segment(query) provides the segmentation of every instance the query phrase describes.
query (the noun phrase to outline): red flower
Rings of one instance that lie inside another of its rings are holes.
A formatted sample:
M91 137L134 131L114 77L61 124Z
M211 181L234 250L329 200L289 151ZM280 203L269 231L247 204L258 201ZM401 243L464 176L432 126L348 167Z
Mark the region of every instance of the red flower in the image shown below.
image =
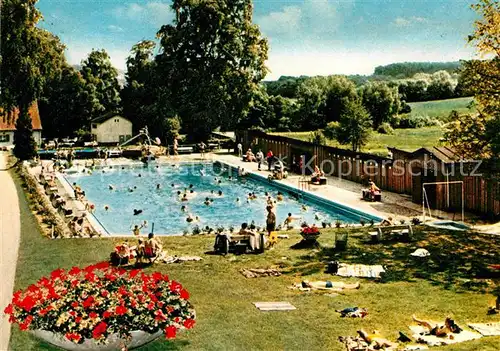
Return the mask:
M65 336L68 340L76 342L79 342L81 338L81 336L79 334L75 333L66 333Z
M155 320L158 321L163 321L167 320L167 318L164 314L163 311L159 310L155 311Z
M129 277L131 278L135 278L140 272L140 270L138 269L133 269L135 270L131 270L129 273Z
M93 330L92 334L94 339L98 339L99 338L106 332L107 328L107 324L104 322L100 322L100 323L96 325L96 326Z
M128 296L129 294L127 290L124 286L122 286L118 289L118 293L123 296Z
M77 313L75 312L77 311L69 311L69 314L74 317L74 315L75 317Z
M155 308L155 304L152 302L150 302L147 307L149 311L150 310L153 310Z
M19 307L23 308L26 312L28 312L36 305L36 301L31 298L33 297L29 296L27 296L20 302Z
M186 319L184 322L184 327L187 329L191 329L195 324L195 320L191 319Z
M109 296L109 292L106 290L101 290L101 296L105 297Z
M83 301L83 306L84 308L88 308L92 306L95 300L93 296L91 296L89 297Z
M122 315L126 314L128 310L125 306L121 305L116 307L115 312L116 314L121 316Z
M110 263L107 261L102 261L104 262L100 262L94 265L94 267L100 270L102 270L110 267Z
M58 279L62 279L64 275L64 270L62 269L55 269L51 274L51 278L54 280Z
M108 318L112 316L113 315L112 312L109 311L105 311L103 314L103 318Z
M85 280L89 281L90 282L94 282L98 281L98 277L92 272L87 272L87 274L85 276Z
M169 326L165 328L165 334L167 339L171 339L175 338L177 329L175 326Z
M67 273L70 275L78 275L81 271L79 267L72 267L72 269Z
M27 330L33 319L33 317L32 315L28 315L25 320L24 322L19 325L20 329L23 331Z
M77 286L78 285L80 281L76 279L75 279L71 281L71 285L73 288Z
M73 308L77 308L79 305L77 301L75 301L71 303L71 305Z
M163 275L162 279L164 280L162 281L168 282L169 280L169 279L168 275Z
M75 323L80 323L82 319L82 318L83 317L79 316L75 318Z
M189 294L187 290L183 289L180 292L180 297L183 299L187 299L185 300L189 299Z
M12 304L10 304L4 309L4 313L7 314L12 314L13 312L13 308Z
M89 317L92 319L94 319L98 317L98 314L97 313L92 311L92 312L89 313Z
M159 272L155 272L152 274L152 278L156 281L158 281L162 280L162 276L163 277L161 273Z
M178 292L182 289L182 285L179 283L175 281L171 281L169 286L172 291L174 291Z

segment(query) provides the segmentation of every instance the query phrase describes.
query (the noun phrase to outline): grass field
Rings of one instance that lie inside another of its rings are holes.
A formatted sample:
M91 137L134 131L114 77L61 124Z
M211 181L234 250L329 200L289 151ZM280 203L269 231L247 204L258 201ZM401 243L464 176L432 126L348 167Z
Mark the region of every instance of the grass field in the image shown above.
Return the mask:
M452 110L455 110L459 113L466 113L471 111L468 107L471 102L474 99L470 97L461 98L442 100L429 101L421 102L409 103L412 109L411 114L412 116L416 116L420 115L435 118L442 120L447 118Z
M370 229L349 229L349 246L346 252L336 253L332 248L336 229L323 230L320 249L292 249L299 240L298 232L288 232L290 239L280 241L275 249L261 255L223 256L208 255L214 240L213 236L178 237L160 238L163 244L170 254L203 256L203 261L169 265L158 264L152 268L167 274L184 285L191 293L191 300L197 312L197 323L194 329L181 333L175 341L158 340L140 349L149 350L344 350L344 346L338 342L338 336L355 335L357 329L377 329L390 340L396 340L399 330L407 332L413 312L420 317L441 320L452 315L461 326L470 321L498 321L498 317L485 315L487 307L495 298L484 291L491 290L494 281L472 279L490 263L498 263L496 254L500 248L500 237L487 237L466 233L438 232L421 228L416 229L416 241L409 243L366 244L359 238ZM40 236L39 229L19 186L22 222L22 233L16 277L16 289L24 288L55 269L93 264L107 259L118 239L72 239L50 240ZM380 282L361 281L361 288L330 296L319 293L305 293L288 289L291 284L306 279L354 282L354 279L338 279L323 272L327 261L337 259L343 262L375 263L387 265L388 275ZM15 351L57 350L13 326L10 348ZM480 340L434 349L460 351L497 351L500 337L488 337ZM247 279L238 272L242 268L253 268L279 266L284 273L281 277ZM295 312L260 312L251 304L258 301L288 301L298 308ZM369 315L364 319L341 319L335 311L350 306L368 307ZM430 260L423 262L414 261L409 254L418 247L426 247L431 253Z
M440 139L443 135L443 131L441 127L437 126L414 129L395 129L393 134L382 134L375 132L373 132L367 145L361 150L364 152L377 154L385 157L388 153L387 146L396 147L408 151L413 151L421 147L425 147L436 146L440 144ZM311 136L311 132L285 132L281 133L271 133L297 139L306 141L310 141ZM336 140L327 140L327 145L335 147L346 148L350 147L347 145L340 145Z

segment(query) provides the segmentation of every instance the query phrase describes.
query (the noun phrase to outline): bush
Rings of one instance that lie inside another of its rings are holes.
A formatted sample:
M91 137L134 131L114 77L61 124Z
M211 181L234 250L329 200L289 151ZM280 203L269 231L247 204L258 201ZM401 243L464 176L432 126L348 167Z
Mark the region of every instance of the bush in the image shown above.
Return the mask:
M413 116L407 114L405 115L401 115L395 123L397 128L419 128L433 126L438 126L442 124L439 120L426 116L421 115Z
M377 132L381 134L393 134L394 131L390 124L386 122L384 122L377 128Z
M406 114L411 112L412 111L411 106L404 101L401 101L401 103L399 113Z

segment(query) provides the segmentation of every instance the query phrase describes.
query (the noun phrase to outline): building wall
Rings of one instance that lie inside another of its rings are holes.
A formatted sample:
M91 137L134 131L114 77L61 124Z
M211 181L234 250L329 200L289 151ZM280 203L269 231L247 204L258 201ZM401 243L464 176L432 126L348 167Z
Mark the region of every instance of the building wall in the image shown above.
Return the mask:
M9 147L14 145L14 131L0 131L0 147ZM41 143L41 131L33 131L33 136L38 147Z
M91 132L95 139L99 143L120 143L125 141L132 137L132 123L126 119L118 116L116 116L111 118L100 124L92 123L91 128Z
M0 147L12 146L13 144L14 136L14 132L12 131L0 131Z

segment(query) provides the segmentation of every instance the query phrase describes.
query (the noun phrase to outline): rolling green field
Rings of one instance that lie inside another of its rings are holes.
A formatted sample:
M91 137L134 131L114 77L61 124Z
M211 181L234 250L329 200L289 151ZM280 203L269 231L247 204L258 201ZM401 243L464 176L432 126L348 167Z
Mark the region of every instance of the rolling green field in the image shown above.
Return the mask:
M361 150L364 152L371 153L383 156L386 156L388 152L387 147L396 147L408 151L413 151L419 148L424 147L436 146L440 145L440 139L443 135L443 131L441 127L437 126L432 127L426 127L415 129L395 129L393 134L390 135L373 132L367 145ZM285 132L283 133L271 133L274 134L279 135L310 142L311 132ZM342 148L349 148L349 145L340 145L336 140L327 140L327 145Z
M471 102L472 102L473 98L469 97L460 98L443 100L427 101L421 102L409 103L412 109L411 114L413 116L418 116L418 115L441 119L446 119L452 110L455 110L459 113L465 113L469 112L474 111L474 109L470 110L468 107Z
M390 135L373 132L368 143L361 151L384 156L388 153L387 147L394 147L408 151L414 151L419 148L437 146L441 145L440 140L443 135L443 128L439 126L434 126L415 129L395 129L393 134ZM442 121L446 120L452 110L456 110L459 113L465 113L475 111L468 108L473 98L469 97L452 99L409 103L412 109L411 116L428 116ZM305 141L310 141L311 137L311 132L281 132L272 134L280 135ZM342 148L349 148L349 145L340 145L336 140L327 140L327 145Z
M275 248L259 255L222 256L207 254L213 248L214 236L166 237L160 239L170 255L200 255L203 261L169 265L159 264L146 269L159 271L180 282L192 294L190 299L197 311L197 324L192 330L180 333L175 341L168 341L163 338L144 346L140 350L323 350L341 351L346 349L338 340L339 336L355 335L358 329L376 330L395 342L399 330L409 333L408 326L414 313L419 317L442 321L447 316L452 316L460 326L465 327L467 322L491 322L499 319L486 314L487 308L494 300L491 290L495 280L476 279L478 272L489 264L498 262L494 253L500 250L500 238L470 233L438 231L427 227L414 227L415 237L411 243L389 242L382 244L368 244L364 240L371 228L325 229L319 239L321 246L315 249L296 246L300 239L297 231L286 232L291 238L280 241ZM58 268L68 269L74 266L84 267L107 259L119 239L108 238L51 240L41 236L39 227L19 186L22 227L15 288L22 289ZM361 289L328 294L293 290L288 286L305 279L356 282L354 278L340 278L323 272L329 260L344 262L386 265L387 273L380 282L360 278ZM9 349L15 351L45 350L54 351L58 349L13 326ZM485 337L479 340L433 349L455 351L497 351L500 337ZM259 301L289 301L298 310L285 312L259 312L252 303ZM278 268L284 273L279 277L245 278L239 271L243 268L266 268L271 266ZM369 314L365 319L341 318L335 310L351 306L366 307ZM335 232L347 230L349 234L348 251L336 252L333 248ZM424 247L432 254L427 260L416 260L409 254L419 247Z

